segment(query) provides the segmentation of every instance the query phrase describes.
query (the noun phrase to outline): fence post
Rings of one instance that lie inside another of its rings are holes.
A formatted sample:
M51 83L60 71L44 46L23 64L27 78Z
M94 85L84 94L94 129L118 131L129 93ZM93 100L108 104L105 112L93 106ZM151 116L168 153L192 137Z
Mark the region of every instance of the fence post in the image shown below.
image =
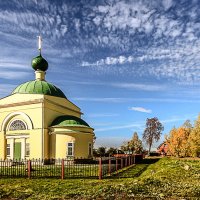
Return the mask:
M99 180L103 179L102 178L102 158L100 156L99 161Z
M128 157L126 156L125 160L126 158L125 163L125 167L127 167L127 163Z
M111 175L111 158L109 156L109 175Z
M31 176L31 160L28 160L28 177L30 180Z
M118 157L116 157L116 171L118 171Z
M63 181L64 177L64 159L62 159L61 164L61 178Z
M131 164L131 156L130 154L128 158L129 163L129 167Z
M134 165L136 161L135 157L135 153L133 158L134 160L133 159L133 163Z

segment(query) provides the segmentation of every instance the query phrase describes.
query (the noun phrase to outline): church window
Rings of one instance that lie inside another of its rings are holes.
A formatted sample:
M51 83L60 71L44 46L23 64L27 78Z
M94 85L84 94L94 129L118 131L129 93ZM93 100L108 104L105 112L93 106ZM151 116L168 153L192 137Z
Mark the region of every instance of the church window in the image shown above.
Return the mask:
M74 144L72 142L68 142L70 143L67 143L67 156L73 156L74 152L73 153L74 148Z
M10 156L10 144L7 144L7 149L6 150L7 156Z
M19 120L16 120L14 121L10 124L9 130L11 131L18 130L26 130L26 128L27 130L26 125L23 121Z

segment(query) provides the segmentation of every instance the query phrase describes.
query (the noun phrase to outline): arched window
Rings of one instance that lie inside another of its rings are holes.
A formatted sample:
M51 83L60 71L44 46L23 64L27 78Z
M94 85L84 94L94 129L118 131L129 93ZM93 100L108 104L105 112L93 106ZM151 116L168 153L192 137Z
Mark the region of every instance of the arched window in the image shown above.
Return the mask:
M19 130L26 130L27 128L26 124L24 122L20 120L14 120L10 125L9 129L10 131Z

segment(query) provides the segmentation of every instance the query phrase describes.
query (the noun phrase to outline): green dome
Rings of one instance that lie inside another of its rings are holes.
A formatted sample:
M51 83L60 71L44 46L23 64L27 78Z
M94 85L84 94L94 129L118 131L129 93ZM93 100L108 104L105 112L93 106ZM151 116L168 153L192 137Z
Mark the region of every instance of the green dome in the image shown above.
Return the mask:
M48 62L40 55L38 56L34 58L33 57L32 64L32 68L36 71L37 70L46 71L48 68Z
M66 116L60 116L55 119L52 123L51 126L62 126L60 127L65 126L85 126L90 127L85 121L80 118L74 116L68 115L64 115Z
M41 94L53 96L64 98L66 98L66 97L62 91L58 88L52 84L45 81L39 80L33 80L35 81L30 81L22 84L17 87L13 90L12 94L20 93L21 94Z

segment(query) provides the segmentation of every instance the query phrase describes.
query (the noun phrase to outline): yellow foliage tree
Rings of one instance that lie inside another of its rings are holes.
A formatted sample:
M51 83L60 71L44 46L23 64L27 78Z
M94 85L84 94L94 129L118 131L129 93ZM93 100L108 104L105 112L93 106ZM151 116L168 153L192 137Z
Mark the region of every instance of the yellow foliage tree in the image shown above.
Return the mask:
M170 133L169 137L166 137L166 142L168 146L169 150L169 151L171 154L171 155L179 157L185 157L190 155L190 146L189 139L188 141L191 132L191 128L184 125L178 128L173 128L170 132Z
M199 115L197 120L195 121L194 128L193 128L189 137L189 139L188 143L190 144L191 156L196 157L196 156L200 156L200 115Z

